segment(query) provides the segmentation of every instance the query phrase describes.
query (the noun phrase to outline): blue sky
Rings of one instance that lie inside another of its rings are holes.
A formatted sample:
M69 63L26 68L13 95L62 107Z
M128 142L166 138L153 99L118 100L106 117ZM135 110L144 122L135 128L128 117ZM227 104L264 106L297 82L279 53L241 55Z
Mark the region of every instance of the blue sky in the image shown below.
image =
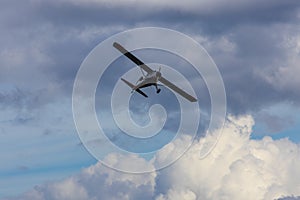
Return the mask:
M76 74L82 62L92 49L101 42L112 35L128 29L149 26L155 26L173 29L184 33L196 40L205 48L218 67L224 82L227 98L227 113L235 117L251 115L255 122L250 138L259 142L264 140L265 135L277 140L289 138L291 146L300 144L300 92L299 88L300 58L300 2L296 1L267 0L263 2L257 0L251 1L198 1L190 0L183 3L179 1L155 1L151 2L125 0L121 2L68 0L50 1L29 0L27 1L0 1L0 111L0 198L18 196L35 187L61 180L77 174L91 166L97 165L97 160L91 156L82 144L77 134L72 113L72 89ZM169 65L187 65L171 55L162 56L161 52L147 50L135 52L147 62L165 62ZM210 104L208 92L202 79L198 83L198 92L203 96L201 105L208 113ZM113 70L121 63L124 64L124 70L133 66L124 58L119 58L112 66ZM106 71L108 80L104 85L104 92L110 88L111 75L114 71ZM162 100L162 104L169 105L171 110L176 111L176 103L172 104ZM172 124L179 118L175 116L173 121L169 122L169 131L173 133ZM168 187L162 184L155 193L159 197L158 193ZM169 97L174 95L168 91L163 91L162 96ZM138 113L135 119L146 120ZM201 123L205 129L206 117ZM172 195L169 190L162 195ZM143 101L135 96L137 103ZM159 97L155 98L150 103L158 101ZM114 188L120 191L125 188L121 187ZM153 96L154 91L146 90ZM132 110L139 111L138 107Z

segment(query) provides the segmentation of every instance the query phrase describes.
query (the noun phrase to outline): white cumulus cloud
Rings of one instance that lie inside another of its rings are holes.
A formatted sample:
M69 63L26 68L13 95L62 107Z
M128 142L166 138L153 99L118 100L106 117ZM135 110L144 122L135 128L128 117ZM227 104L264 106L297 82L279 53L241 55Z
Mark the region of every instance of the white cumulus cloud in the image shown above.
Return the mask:
M251 116L232 117L232 115L223 129L223 133L214 149L209 155L200 160L200 149L204 140L213 140L214 134L205 137L195 143L176 163L169 167L157 172L142 174L131 174L118 172L108 168L99 163L85 169L79 174L61 181L49 183L39 186L15 199L47 200L66 199L153 199L160 200L179 199L190 200L199 199L203 200L208 199L242 199L246 200L261 199L279 199L292 198L300 195L300 146L286 139L274 140L270 137L265 137L260 140L249 139L254 122ZM139 157L134 156L128 157L123 157L119 155L111 155L107 157L116 165L126 165L134 163L148 167L153 167L152 165L158 162L162 162L172 156L175 150L162 152L163 155L157 155L153 163L151 164Z

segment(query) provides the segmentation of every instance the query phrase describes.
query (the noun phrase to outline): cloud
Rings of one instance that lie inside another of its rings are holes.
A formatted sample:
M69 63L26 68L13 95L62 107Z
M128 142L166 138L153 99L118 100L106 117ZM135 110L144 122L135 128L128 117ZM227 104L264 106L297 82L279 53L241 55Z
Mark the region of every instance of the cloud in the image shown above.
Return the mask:
M274 104L287 101L299 106L300 99L298 74L299 70L299 1L291 1L269 0L263 2L256 0L240 1L234 0L226 1L174 1L171 5L165 1L137 2L129 0L112 2L108 1L83 1L79 0L61 1L33 1L1 1L0 12L1 45L0 54L0 106L2 110L1 123L1 140L13 142L2 146L1 151L5 158L3 162L12 166L15 162L23 164L25 157L16 156L7 150L6 146L18 148L20 152L42 152L49 147L43 139L36 146L29 142L37 138L33 133L63 132L67 134L74 131L74 126L71 111L71 105L62 102L71 102L72 85L77 71L82 61L94 46L114 33L130 28L146 26L160 26L174 29L187 34L198 40L208 51L217 64L222 74L225 84L228 100L228 109L231 113L238 114L253 112ZM199 196L197 192L187 189L175 190L167 187L162 193L158 193L155 197L166 198L176 195ZM259 122L272 126L271 130L284 128L292 123L280 122L283 118L276 119L271 116L263 116ZM60 139L54 138L50 146L54 149ZM57 159L54 164L60 164L64 161L71 165L69 160L63 159ZM40 162L45 159L42 154L34 160ZM49 157L58 158L56 152L50 152ZM20 179L9 185L20 185ZM12 145L17 141L22 141L22 145ZM73 149L66 149L69 153L74 155ZM47 186L40 186L41 194ZM7 140L8 135L17 139ZM20 140L20 136L25 136L27 140ZM53 108L60 111L56 111L53 118ZM163 172L157 176L163 177ZM50 178L43 175L45 179ZM51 125L49 129L49 119ZM275 122L278 126L273 126Z
M289 197L284 197L277 199L280 200L299 200L300 199L300 195L299 197L291 196Z
M249 140L249 136L253 122L251 117L244 117L237 119L233 119L231 123L227 124L219 141L215 149L204 159L200 161L197 155L201 141L197 144L178 162L168 169L162 178L162 188L171 183L173 183L171 187L174 190L187 188L197 194L197 199L273 199L279 196L292 194L299 195L299 188L300 184L297 169L300 163L299 154L299 146L285 139L274 141L270 137L266 137L261 140ZM244 130L237 127L245 127Z
M188 200L196 200L197 197L195 193L192 191L188 189L182 190L175 190L172 189L168 190L168 191L166 195L159 194L156 200L183 200L181 199Z
M27 193L20 197L20 199L66 199L100 199L139 199L143 198L150 199L154 192L155 174L147 174L142 176L123 173L119 173L105 167L100 163L97 164L88 168L83 170L79 175L71 177L62 181L51 183L41 186L36 186L32 191ZM128 162L138 163L142 164L141 158L131 157L124 162L120 162L116 158L116 165L128 164ZM108 159L114 160L116 156L112 156Z
M300 195L300 175L298 172L300 165L300 147L287 139L274 140L269 137L265 137L261 140L255 140L249 139L254 122L251 116L231 117L225 126L222 136L221 136L216 146L210 154L203 159L199 159L199 150L204 140L214 140L213 135L209 135L195 143L187 153L173 165L160 171L143 174L133 174L121 173L108 168L99 163L85 169L79 174L61 181L44 184L36 187L30 191L14 199L50 200L61 199L139 199L154 199L158 200L181 199L250 199L276 199L296 195ZM111 155L106 158L116 165L127 165L133 163L147 167L151 167L151 164L142 158L135 156L123 157L120 155ZM162 162L173 154L175 150L160 152L165 155L157 155L154 162Z
M240 114L249 111L256 111L264 107L284 101L294 102L297 106L299 103L299 94L296 89L299 80L295 77L298 71L297 65L299 56L297 56L299 51L298 38L294 33L300 31L295 29L292 21L289 23L269 23L263 26L256 23L251 24L243 23L239 26L233 27L229 33L222 34L221 39L217 37L200 38L199 40L211 55L219 68L223 77L227 94L228 102L228 107L231 113L236 113Z
M221 71L228 94L230 112L240 114L250 110L256 110L266 105L286 100L295 102L299 102L300 97L297 89L300 82L296 76L298 71L299 31L297 24L299 20L299 3L294 1L243 1L231 0L227 2L221 1L175 1L170 4L165 1L137 2L132 0L112 2L108 1L90 1L72 0L49 2L35 0L37 1L18 2L18 6L12 1L2 2L0 27L3 32L0 41L3 47L0 51L0 84L10 83L22 90L27 90L40 96L39 93L51 98L40 98L41 103L52 101L54 97L59 100L62 96L71 95L72 85L77 71L82 61L92 48L111 34L134 27L149 26L161 26L171 28L189 34L195 38L202 38L201 42L214 59ZM18 15L7 11L14 9ZM31 76L34 71L35 77ZM131 12L134 7L135 12ZM24 16L20 19L20 15Z
M136 7L136 14L143 14L138 11L147 11L155 9L160 11L161 10L175 10L183 12L197 14L201 16L206 14L213 15L217 15L221 13L237 12L241 14L244 12L256 10L258 12L265 9L275 9L279 7L290 7L298 4L293 2L283 2L279 0L270 0L262 2L260 1L246 1L230 0L225 2L223 1L214 1L204 0L200 1L194 0L188 0L184 2L177 0L171 2L170 4L168 1L162 1L156 0L149 2L141 1L143 2L138 2L134 0L116 1L111 2L106 0L98 1L66 0L64 2L77 6L85 7L90 6L113 8L114 7L119 8L129 8Z
M290 118L292 117L287 118L286 116L278 116L270 114L265 111L261 111L257 117L258 119L264 121L268 132L275 133L277 133L286 129L287 128L291 127L295 122Z

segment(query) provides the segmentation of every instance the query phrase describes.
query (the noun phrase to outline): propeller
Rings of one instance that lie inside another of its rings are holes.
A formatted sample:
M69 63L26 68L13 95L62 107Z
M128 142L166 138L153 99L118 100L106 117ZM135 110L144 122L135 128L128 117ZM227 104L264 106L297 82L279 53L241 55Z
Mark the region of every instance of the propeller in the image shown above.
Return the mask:
M162 76L160 70L161 72L161 68L160 66L158 71L156 71L157 80L158 79L159 80Z

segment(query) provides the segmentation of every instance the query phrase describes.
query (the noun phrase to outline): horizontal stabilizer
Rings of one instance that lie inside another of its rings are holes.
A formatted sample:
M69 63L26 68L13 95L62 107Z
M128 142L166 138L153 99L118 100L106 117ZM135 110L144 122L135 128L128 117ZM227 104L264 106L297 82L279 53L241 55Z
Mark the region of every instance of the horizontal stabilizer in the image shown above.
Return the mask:
M143 92L139 89L134 87L136 86L134 85L128 81L122 78L121 79L122 81L126 83L129 87L137 92L143 96L147 98L148 96Z

